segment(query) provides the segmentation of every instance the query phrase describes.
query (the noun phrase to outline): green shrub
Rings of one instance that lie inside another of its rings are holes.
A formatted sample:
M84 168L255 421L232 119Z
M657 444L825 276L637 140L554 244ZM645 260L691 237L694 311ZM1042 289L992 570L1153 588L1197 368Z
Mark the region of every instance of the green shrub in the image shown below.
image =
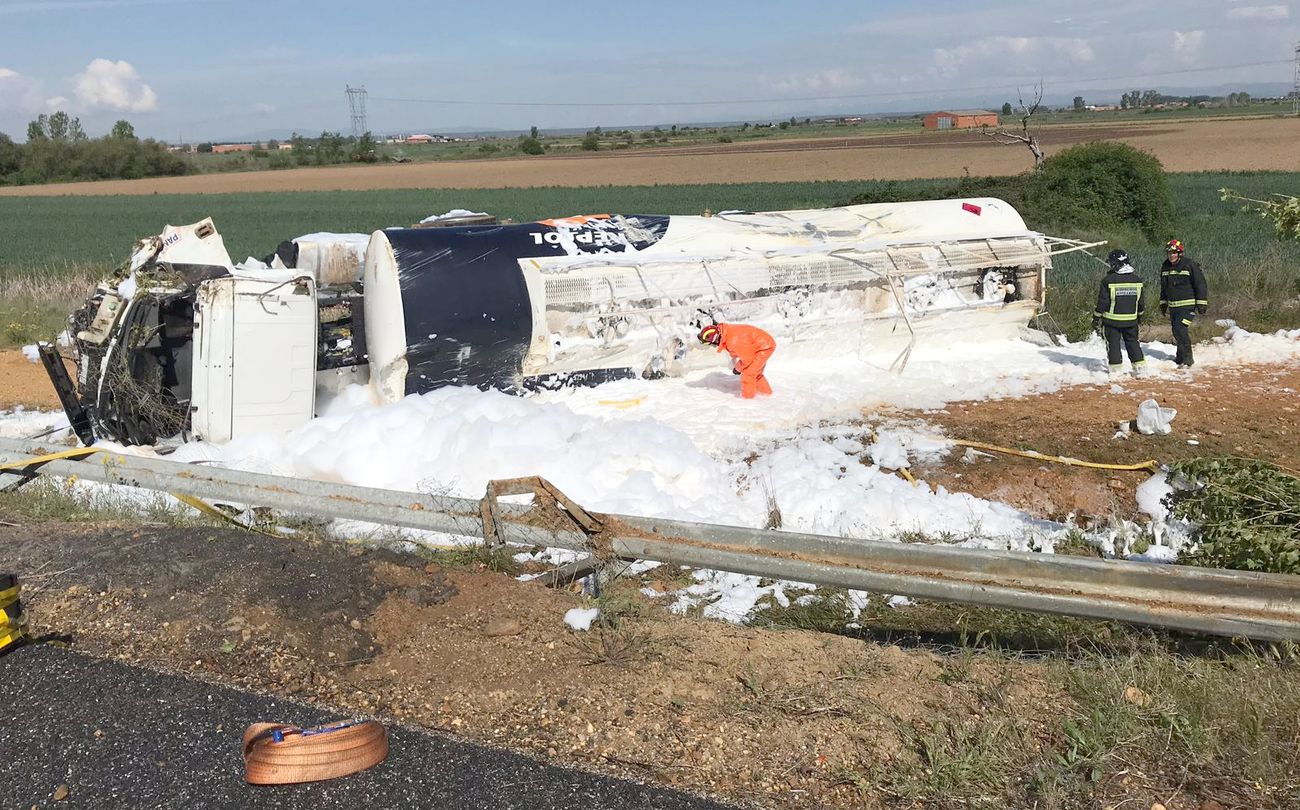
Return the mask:
M536 137L526 137L520 140L519 148L522 153L530 155L539 155L545 153L545 147Z
M1300 574L1300 478L1259 459L1201 458L1172 465L1173 472L1186 478L1187 488L1177 490L1167 498L1171 516L1194 523L1193 538L1197 544L1195 550L1181 555L1180 562L1211 567L1294 574Z
M1173 221L1173 202L1162 165L1154 156L1123 143L1096 142L1073 146L1047 159L1031 178L1027 202L1056 225L1086 228L1134 227L1149 239L1156 241L1168 238Z

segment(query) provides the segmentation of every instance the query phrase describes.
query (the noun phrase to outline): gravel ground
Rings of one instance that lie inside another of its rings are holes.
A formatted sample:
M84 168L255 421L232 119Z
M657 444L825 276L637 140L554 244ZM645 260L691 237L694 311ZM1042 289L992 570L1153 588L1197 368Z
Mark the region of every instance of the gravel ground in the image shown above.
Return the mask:
M243 782L239 739L247 724L269 720L310 726L339 719L312 707L90 657L48 645L31 645L0 657L0 679L8 696L0 705L0 807L136 808L153 807L258 808L310 801L314 807L452 808L641 808L659 810L723 807L688 795L546 765L526 757L389 724L390 758L370 770L338 780L294 786L254 787Z

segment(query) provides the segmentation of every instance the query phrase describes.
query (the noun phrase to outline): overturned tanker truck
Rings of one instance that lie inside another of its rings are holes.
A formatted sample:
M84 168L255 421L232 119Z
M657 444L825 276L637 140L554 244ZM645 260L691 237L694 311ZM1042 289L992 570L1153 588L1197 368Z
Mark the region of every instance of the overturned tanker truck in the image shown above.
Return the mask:
M682 374L711 360L692 336L708 319L757 322L791 344L897 346L899 367L916 341L1013 334L1040 312L1053 255L1091 246L1032 232L1010 205L994 198L882 204L768 213L724 212L712 216L592 215L525 223L383 229L372 234L346 272L323 272L329 246L306 238L265 262L232 263L213 221L168 228L137 243L131 258L69 318L77 368L74 381L47 349L46 365L80 438L149 445L175 437L220 442L251 433L288 429L314 418L319 393L365 383L379 404L454 384L518 392L635 377L651 379Z

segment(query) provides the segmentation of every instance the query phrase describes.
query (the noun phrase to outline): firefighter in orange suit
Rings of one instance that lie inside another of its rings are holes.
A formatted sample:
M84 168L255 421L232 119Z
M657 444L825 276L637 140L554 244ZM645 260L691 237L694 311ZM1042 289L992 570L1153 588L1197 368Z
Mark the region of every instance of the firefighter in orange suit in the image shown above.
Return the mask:
M703 343L718 347L719 352L726 350L733 358L733 372L741 376L741 397L754 398L756 394L771 395L772 390L764 374L765 367L776 347L775 339L763 330L750 325L722 323L707 325L699 332L699 340Z

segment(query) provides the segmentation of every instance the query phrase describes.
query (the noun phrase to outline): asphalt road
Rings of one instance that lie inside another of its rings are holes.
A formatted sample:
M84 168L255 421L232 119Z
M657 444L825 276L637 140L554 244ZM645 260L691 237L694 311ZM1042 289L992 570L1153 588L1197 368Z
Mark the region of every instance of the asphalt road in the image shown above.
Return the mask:
M0 808L249 808L297 806L320 808L532 808L660 810L718 809L724 806L687 795L553 766L521 756L422 731L389 725L389 759L372 769L337 780L293 786L253 787L243 781L240 737L245 727L254 722L284 722L307 727L343 718L317 708L87 656L48 645L32 645L0 657ZM57 801L52 797L60 785L68 786L67 798Z

